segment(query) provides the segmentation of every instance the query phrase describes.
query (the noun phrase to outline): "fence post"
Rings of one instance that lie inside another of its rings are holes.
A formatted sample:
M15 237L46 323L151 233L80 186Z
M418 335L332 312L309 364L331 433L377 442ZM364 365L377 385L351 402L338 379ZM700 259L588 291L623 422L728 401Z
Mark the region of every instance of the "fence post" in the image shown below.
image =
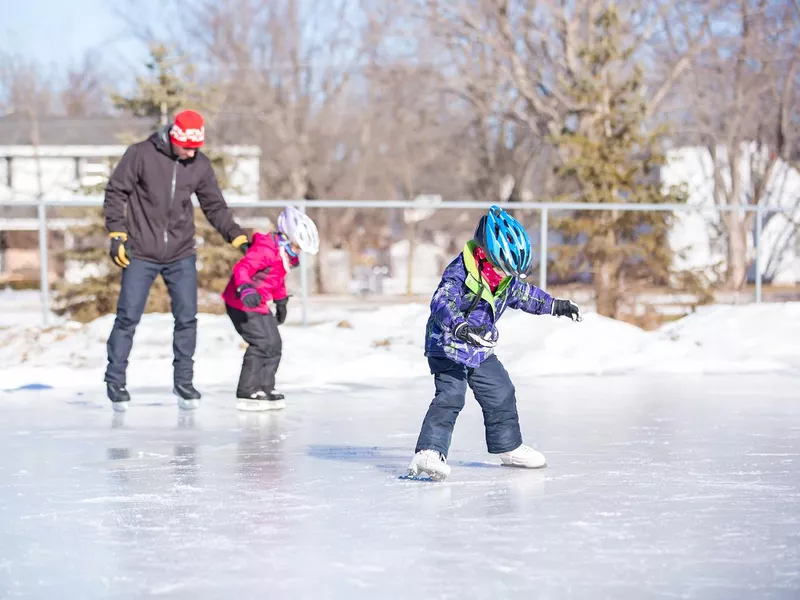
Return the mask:
M301 287L302 309L302 323L303 327L308 327L308 278L307 261L304 256L300 261L300 275ZM306 208L305 201L299 203L300 211L305 214L306 212Z
M40 292L44 326L49 326L50 314L48 264L48 246L46 206L41 198L37 207L38 217L39 257L40 267Z
M762 215L761 204L756 204L756 225L754 237L755 259L755 301L757 304L762 302L762 279L760 255L760 239L763 225L762 220Z
M546 208L541 209L540 232L540 272L539 285L540 289L546 289L547 282L548 242L548 209Z

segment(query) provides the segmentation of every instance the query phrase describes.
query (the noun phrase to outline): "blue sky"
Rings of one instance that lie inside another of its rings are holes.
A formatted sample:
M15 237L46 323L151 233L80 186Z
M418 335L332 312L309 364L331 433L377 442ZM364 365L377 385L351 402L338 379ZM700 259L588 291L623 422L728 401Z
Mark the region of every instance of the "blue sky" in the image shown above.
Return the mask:
M118 0L0 0L0 5L13 4L13 9L9 5L2 10L3 17L0 21L0 50L14 55L37 59L44 64L64 65L80 61L87 50L98 49L103 60L114 62L127 55L140 53L141 44L131 36L125 23L114 9L119 6Z
M141 72L148 55L145 43L133 35L131 26L122 15L132 15L140 28L144 25L155 28L160 37L168 36L167 24L175 14L175 5L167 0L0 0L0 52L29 60L34 59L46 68L55 66L60 76L68 65L81 62L87 51L95 51L104 72L112 72L118 84L132 81L132 73ZM326 27L325 10L346 1L350 11L358 4L352 0L304 0L303 12L314 16L314 26ZM191 2L185 5L191 11ZM13 4L13 10L6 5Z

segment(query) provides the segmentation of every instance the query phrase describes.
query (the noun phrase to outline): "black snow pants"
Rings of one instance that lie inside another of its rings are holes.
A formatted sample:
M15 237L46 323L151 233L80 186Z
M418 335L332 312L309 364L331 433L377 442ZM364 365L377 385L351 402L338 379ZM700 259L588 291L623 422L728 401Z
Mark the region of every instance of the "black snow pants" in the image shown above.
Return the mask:
M268 394L275 389L275 377L281 359L282 347L282 342L276 318L273 314L264 314L253 312L246 312L227 306L227 313L239 335L249 344L244 356L237 388L237 397L249 397L253 392L262 391Z
M105 382L126 386L126 373L135 331L144 311L152 284L159 274L163 277L169 293L174 321L173 348L173 377L176 384L193 383L193 356L196 348L198 299L196 257L193 255L167 264L162 264L131 258L129 266L122 271L122 279L115 321L107 343L108 364L105 376Z
M457 416L464 407L467 387L471 388L483 412L487 448L489 453L497 454L514 450L522 443L514 386L507 372L497 357L492 355L477 368L470 368L446 358L429 357L429 366L434 377L436 393L424 419L414 452L426 449L436 450L446 457L448 453Z

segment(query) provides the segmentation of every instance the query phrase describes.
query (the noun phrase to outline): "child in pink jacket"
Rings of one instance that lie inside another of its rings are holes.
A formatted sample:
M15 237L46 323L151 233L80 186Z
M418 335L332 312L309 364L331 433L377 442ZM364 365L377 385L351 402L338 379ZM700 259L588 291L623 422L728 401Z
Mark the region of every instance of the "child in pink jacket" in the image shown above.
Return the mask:
M237 388L237 408L244 410L265 410L285 407L284 396L275 391L275 377L281 359L282 342L278 327L286 320L288 297L285 281L288 271L298 266L300 251L317 254L319 246L318 232L312 220L296 208L289 206L279 215L277 232L254 234L251 243L245 249L245 254L234 266L232 275L222 295L228 315L238 333L249 344L244 356ZM270 300L274 305L274 315L270 308Z

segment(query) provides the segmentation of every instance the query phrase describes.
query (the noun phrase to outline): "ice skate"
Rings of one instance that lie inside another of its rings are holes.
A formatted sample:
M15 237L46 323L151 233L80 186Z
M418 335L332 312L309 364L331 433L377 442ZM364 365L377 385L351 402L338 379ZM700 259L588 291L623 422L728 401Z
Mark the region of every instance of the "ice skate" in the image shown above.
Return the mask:
M514 450L500 454L500 458L502 462L503 466L510 466L526 468L541 468L546 466L546 460L544 455L529 446L522 444Z
M277 392L273 390L268 393L267 396L268 410L277 410L285 408L285 403L284 399L286 397L281 393Z
M263 411L267 408L261 405L266 402L267 398L266 393L260 390L248 395L237 395L237 401L236 406L238 410L245 411Z
M237 409L244 411L261 411L276 410L285 408L284 396L273 391L268 394L260 390L247 396L237 398Z
M112 403L112 409L116 412L126 412L129 406L130 396L125 387L114 383L107 383L107 395Z
M444 481L449 475L451 470L450 466L446 464L446 459L437 451L429 449L424 449L415 454L408 468L408 476L416 478L423 474L428 476L435 481Z
M183 384L174 384L173 392L178 398L178 403L180 408L186 410L194 410L199 408L199 401L201 398L201 394L195 389L191 383L187 383Z

